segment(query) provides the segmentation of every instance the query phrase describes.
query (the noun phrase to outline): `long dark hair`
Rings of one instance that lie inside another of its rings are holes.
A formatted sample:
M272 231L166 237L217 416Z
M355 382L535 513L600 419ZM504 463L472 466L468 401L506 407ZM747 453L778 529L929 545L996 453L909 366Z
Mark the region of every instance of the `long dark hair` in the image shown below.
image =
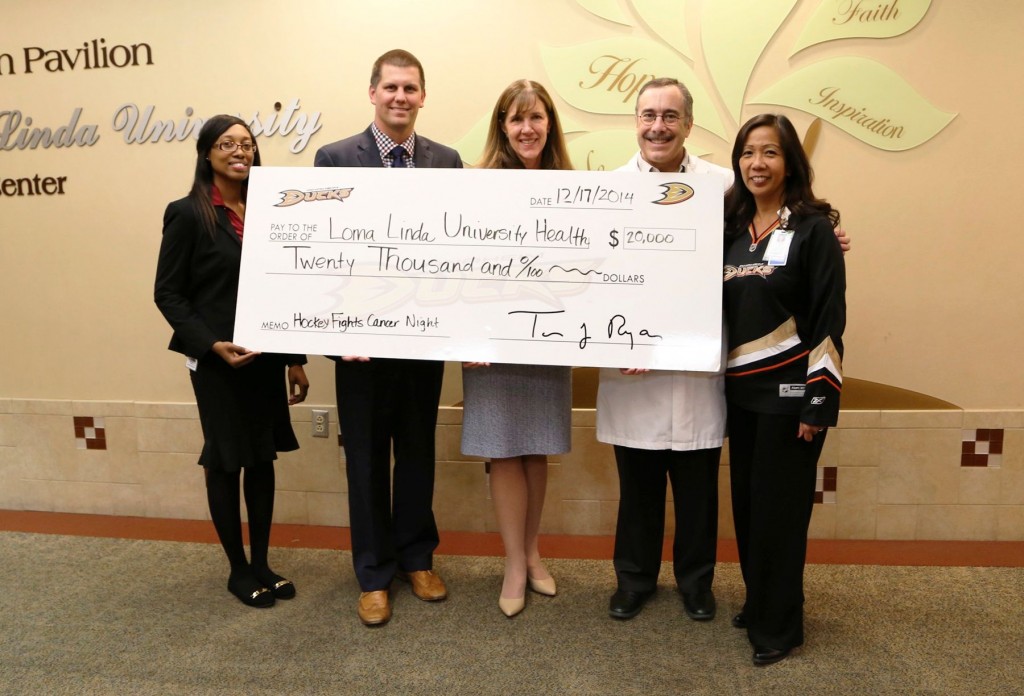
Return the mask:
M813 171L791 121L782 114L761 114L750 119L741 127L737 135L732 152L732 165L735 181L725 198L725 227L728 235L735 236L745 234L748 226L753 220L756 209L755 199L744 183L739 165L739 160L751 132L757 128L767 126L773 128L778 135L785 166L785 182L783 196L783 203L795 217L817 214L826 216L835 228L839 225L840 214L828 202L815 196L812 189Z
M546 89L539 83L526 79L515 81L502 92L493 110L483 155L478 168L522 169L524 165L510 144L509 139L502 127L505 119L509 113L517 113L530 107L536 100L544 106L550 123L550 130L541 154L540 169L571 170L572 166L565 144L565 140L558 116L551 98Z
M213 185L213 172L209 157L210 152L219 137L234 125L243 125L255 145L255 139L248 125L240 118L225 114L220 114L205 121L199 133L196 144L197 156L193 183L188 196L203 227L211 236L215 234L216 222L216 212L213 206L210 192ZM253 152L252 166L259 166L261 162L258 149ZM242 200L246 200L248 180L242 182Z

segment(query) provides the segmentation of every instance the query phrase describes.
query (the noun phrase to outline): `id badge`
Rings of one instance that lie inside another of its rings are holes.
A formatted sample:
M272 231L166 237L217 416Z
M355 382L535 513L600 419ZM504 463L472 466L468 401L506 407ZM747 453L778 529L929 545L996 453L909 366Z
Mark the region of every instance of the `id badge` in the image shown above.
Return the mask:
M787 262L791 243L794 235L794 231L788 230L777 229L772 234L764 254L763 259L769 266L785 266Z
M191 371L196 373L198 365L198 360L192 357L186 356L186 362L185 360L186 367Z

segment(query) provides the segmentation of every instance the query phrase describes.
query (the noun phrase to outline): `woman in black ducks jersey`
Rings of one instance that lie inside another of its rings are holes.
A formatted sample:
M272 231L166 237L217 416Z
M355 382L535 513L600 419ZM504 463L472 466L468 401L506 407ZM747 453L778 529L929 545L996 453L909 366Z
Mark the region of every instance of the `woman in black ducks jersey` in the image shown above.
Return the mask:
M724 300L728 337L726 384L732 498L737 539L746 595L744 607L732 625L747 629L756 665L777 663L803 642L803 576L808 530L813 506L817 463L828 427L837 422L842 378L842 336L845 324L845 271L842 253L834 232L840 213L812 194L812 171L791 122L784 116L765 114L750 119L740 130L731 157L736 182L725 200L726 238Z

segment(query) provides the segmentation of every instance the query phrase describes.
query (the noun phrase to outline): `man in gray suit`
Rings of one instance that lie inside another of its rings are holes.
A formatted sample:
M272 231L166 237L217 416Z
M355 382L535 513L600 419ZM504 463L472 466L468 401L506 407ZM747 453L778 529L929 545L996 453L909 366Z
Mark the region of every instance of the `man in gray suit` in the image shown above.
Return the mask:
M358 607L359 618L366 626L384 624L392 617L388 591L395 575L410 582L415 596L428 602L447 598L445 583L432 569L432 554L439 541L432 507L435 461L435 431L444 362L420 360L346 357L334 359L339 423L346 459L353 561L361 591ZM425 81L422 65L410 52L394 49L377 58L372 70L368 97L376 109L372 124L364 132L320 148L315 157L314 166L364 167L462 168L458 152L414 133L416 117L425 99ZM390 459L393 446L395 464L392 488Z

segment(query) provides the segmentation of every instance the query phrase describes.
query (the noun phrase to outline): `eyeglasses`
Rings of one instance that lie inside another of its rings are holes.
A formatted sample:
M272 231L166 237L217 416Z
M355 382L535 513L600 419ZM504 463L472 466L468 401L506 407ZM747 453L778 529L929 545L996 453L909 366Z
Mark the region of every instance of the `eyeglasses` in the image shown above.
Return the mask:
M643 112L637 116L641 122L646 125L653 125L657 120L660 117L664 125L668 126L672 126L680 122L681 117L678 113L672 112L659 113L651 112Z
M215 147L220 150L229 153L234 152L235 150L240 148L244 153L248 153L257 150L255 143L249 142L239 143L228 140L216 144Z

